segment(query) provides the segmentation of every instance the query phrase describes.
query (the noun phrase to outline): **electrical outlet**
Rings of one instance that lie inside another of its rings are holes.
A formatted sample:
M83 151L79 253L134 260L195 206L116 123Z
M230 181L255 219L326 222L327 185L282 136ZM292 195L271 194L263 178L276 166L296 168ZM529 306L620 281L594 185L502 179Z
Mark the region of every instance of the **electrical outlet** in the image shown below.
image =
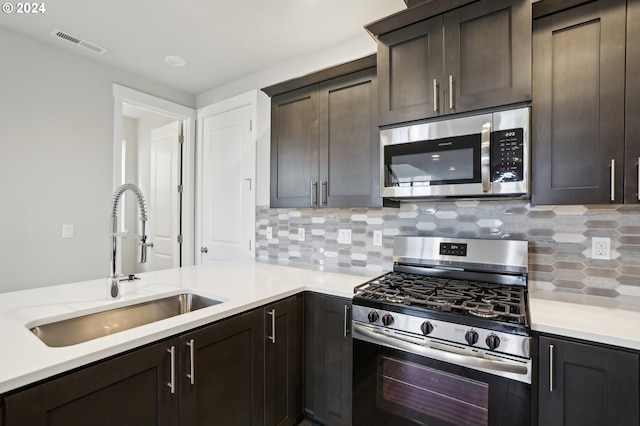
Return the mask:
M339 229L338 232L338 243L347 244L351 244L351 230L349 229Z
M273 239L273 231L272 227L267 227L266 230L266 238L269 240Z
M592 259L599 259L610 260L610 238L606 237L592 237Z
M373 245L376 246L382 246L383 244L383 234L382 230L374 230L373 233Z
M305 240L305 228L298 228L298 240L304 242Z

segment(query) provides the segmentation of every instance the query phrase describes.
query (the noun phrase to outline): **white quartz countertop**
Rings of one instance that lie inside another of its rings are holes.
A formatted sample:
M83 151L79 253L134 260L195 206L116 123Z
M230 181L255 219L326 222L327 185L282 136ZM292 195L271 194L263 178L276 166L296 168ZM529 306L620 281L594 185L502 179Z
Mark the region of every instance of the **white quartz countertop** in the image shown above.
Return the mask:
M637 350L640 350L640 298L629 297L609 298L565 293L541 291L529 291L529 302L531 325L534 331L542 332Z
M248 260L217 262L203 265L139 274L140 281L122 283L123 296L117 301L106 300L107 278L103 279L0 294L0 394L4 393L55 375L192 329L281 299L305 291L312 291L348 298L352 297L354 287L368 280L367 276L327 272L271 264ZM567 295L547 292L531 292L530 297L530 311L533 330L583 339L640 350L640 302L632 299L623 301L596 297ZM71 346L56 348L46 346L28 329L36 325L145 301L188 291L224 301L217 305Z

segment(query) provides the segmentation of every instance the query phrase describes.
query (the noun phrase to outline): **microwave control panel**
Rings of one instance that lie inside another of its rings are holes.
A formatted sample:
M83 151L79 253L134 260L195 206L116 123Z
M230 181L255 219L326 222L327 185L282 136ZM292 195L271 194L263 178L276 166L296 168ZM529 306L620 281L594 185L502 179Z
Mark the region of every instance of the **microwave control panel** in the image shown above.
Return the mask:
M491 182L512 182L524 180L523 161L523 147L524 145L522 128L515 128L506 130L494 131L491 135Z

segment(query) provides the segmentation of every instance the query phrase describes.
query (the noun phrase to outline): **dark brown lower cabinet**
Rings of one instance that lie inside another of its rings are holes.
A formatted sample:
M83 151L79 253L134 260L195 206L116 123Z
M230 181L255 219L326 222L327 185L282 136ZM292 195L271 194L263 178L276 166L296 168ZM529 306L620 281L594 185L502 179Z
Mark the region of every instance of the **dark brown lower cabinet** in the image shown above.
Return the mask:
M302 372L302 331L302 296L294 296L264 307L265 323L265 422L265 426L292 426L302 417L303 407Z
M5 400L5 425L10 426L112 426L165 425L169 426L178 424L179 398L177 393L172 393L169 385L171 378L171 355L169 351L177 346L177 339L170 339L107 361L88 367L9 396Z
M538 409L538 424L546 426L560 425L567 426L601 426L606 425L637 426L640 422L639 354L607 347L596 346L585 342L577 342L551 336L539 336Z
M180 376L180 425L238 425L255 426L264 424L264 347L263 316L261 308L211 325L180 337L180 363L183 367Z
M292 426L302 417L303 406L302 373L302 294L245 313L75 371L5 396L0 405L0 426L138 426L142 425L193 426L197 425Z
M315 421L327 425L335 426L350 425L352 418L352 357L351 322L351 299L337 297L314 293L305 293L305 414Z

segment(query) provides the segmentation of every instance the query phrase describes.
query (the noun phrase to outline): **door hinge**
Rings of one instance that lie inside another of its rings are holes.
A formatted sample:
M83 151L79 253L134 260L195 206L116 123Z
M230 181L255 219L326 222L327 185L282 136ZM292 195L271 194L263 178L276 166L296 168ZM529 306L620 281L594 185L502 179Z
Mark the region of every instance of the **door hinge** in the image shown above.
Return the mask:
M183 192L183 186L181 183L179 186L178 184L177 190L179 194L182 194Z
M249 243L249 249L251 252L252 246L252 241L250 238Z
M177 242L180 244L184 243L183 242L183 235L178 235L177 238Z
M178 138L178 142L179 144L183 144L184 142L184 135L180 134Z
M252 119L251 121L250 119L249 124L250 131L252 131Z

